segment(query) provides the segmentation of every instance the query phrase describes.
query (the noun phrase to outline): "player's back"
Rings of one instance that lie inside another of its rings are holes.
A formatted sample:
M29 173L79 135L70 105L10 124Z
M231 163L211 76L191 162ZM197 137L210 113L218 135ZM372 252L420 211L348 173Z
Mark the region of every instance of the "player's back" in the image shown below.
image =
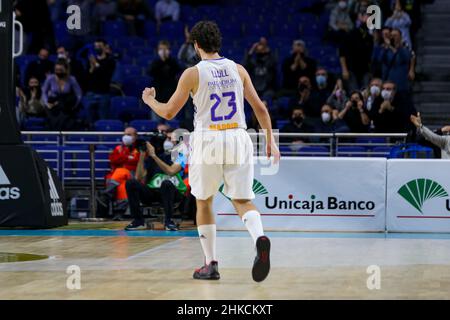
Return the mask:
M243 84L236 63L223 57L217 59L203 60L196 65L199 75L199 82L197 92L193 97L193 101L195 108L194 126L196 131L213 130L222 130L240 128L246 129L244 106L244 97Z

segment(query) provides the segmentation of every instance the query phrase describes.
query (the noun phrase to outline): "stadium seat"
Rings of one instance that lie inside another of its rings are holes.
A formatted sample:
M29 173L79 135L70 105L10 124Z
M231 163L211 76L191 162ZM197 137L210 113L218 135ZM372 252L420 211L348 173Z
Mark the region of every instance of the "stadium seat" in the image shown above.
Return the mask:
M289 120L277 120L276 123L278 129L282 129L283 127L289 123Z
M113 115L115 114L122 109L128 108L138 108L139 104L139 101L137 97L127 96L123 96L125 97L113 97L111 100L111 111Z
M145 76L132 76L134 77L129 77L125 78L123 84L122 89L125 94L125 95L130 96L137 97L141 97L143 88L147 87L151 87L152 81L151 77Z
M45 119L43 118L31 117L26 119L23 126L24 130L35 131L43 130L45 126Z
M178 38L183 38L184 36L184 26L182 22L180 21L168 21L163 23L162 23L159 30L159 37L171 40Z
M126 49L134 47L141 47L145 46L145 40L139 37L135 36L124 36L126 37L121 37L117 39L117 42L118 48L124 48Z
M139 131L137 132L148 132L156 130L158 123L157 121L149 120L134 120L129 123L129 124L132 128L133 127Z
M96 131L121 131L125 128L124 127L123 123L119 120L99 120L95 122L94 127Z
M363 147L353 146L338 146L337 151L337 156L340 157L367 157L368 155L367 149Z
M143 69L142 68L140 65L125 64L123 65L122 66L122 71L123 77L128 78L128 77L137 76L141 76L142 74Z
M290 102L291 98L289 97L279 97L276 101L276 103L280 109L288 110Z
M155 59L155 56L151 54L147 55L145 55L137 57L136 58L136 66L138 66L146 71L149 67L151 62Z
M387 147L385 146L383 147L374 147L371 151L370 156L373 157L385 157L385 158L389 157L391 149L391 147Z
M109 37L123 37L127 35L127 29L125 23L122 21L119 20L115 21L105 21L103 25L103 35Z
M291 149L294 151L296 151L296 155L301 156L321 157L326 157L330 156L330 152L328 148L327 147L319 146L303 146L297 149L294 144L293 146L292 144Z
M367 144L374 145L387 144L387 139L383 137L358 137L355 142L358 144L365 145L369 145Z

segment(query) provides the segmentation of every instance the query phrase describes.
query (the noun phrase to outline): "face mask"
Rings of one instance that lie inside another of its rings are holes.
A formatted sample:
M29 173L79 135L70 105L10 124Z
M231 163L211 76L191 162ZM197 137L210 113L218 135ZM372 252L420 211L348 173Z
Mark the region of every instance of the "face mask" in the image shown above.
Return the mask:
M97 55L99 56L103 54L103 50L100 48L95 48L94 50Z
M341 98L342 96L342 91L339 89L337 89L335 93L335 95L337 98Z
M339 2L338 4L340 9L346 9L347 5L348 4L344 1L339 1Z
M294 122L298 124L302 123L303 121L303 117L301 116L295 116L293 119Z
M158 52L159 57L162 59L165 57L168 57L169 55L169 50L163 49L159 49Z
M319 86L323 86L325 85L327 80L326 76L322 75L317 75L316 77L316 81Z
M165 140L163 145L164 151L167 151L165 152L172 150L174 146L174 144L169 140Z
M57 55L57 58L60 59L65 59L63 60L67 59L67 56L65 54L61 53Z
M56 72L55 75L59 78L63 78L66 74L63 72Z
M122 141L124 145L128 146L132 145L133 141L133 137L129 135L125 135L122 137Z
M371 95L373 95L374 96L379 94L380 92L380 88L378 86L374 85L370 87L370 91Z
M322 120L324 123L328 123L331 119L331 115L327 112L323 112L321 115Z
M391 97L391 91L389 90L382 90L381 95L384 100L389 100Z

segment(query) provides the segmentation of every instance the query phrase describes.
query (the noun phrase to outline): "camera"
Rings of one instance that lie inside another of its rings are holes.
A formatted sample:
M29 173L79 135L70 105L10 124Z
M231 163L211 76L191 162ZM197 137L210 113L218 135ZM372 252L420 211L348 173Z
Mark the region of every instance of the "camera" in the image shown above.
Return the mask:
M155 149L156 154L161 154L164 150L164 141L166 140L167 136L166 134L157 132L159 133L157 133L153 134L149 139L144 139L140 138L136 140L136 148L141 152L146 152L147 148L146 143L147 141L151 143Z
M308 89L309 88L305 85L306 84L300 83L298 87L299 92L302 92Z

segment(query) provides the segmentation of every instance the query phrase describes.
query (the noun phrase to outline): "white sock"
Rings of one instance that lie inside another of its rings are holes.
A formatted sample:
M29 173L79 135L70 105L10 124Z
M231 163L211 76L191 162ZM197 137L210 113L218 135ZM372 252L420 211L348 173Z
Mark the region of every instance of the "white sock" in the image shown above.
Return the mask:
M246 212L242 217L243 222L253 239L256 245L256 241L259 237L264 235L264 233L260 214L257 210L253 210Z
M217 261L216 258L216 224L211 224L207 225L198 225L198 231L201 244L206 260L206 264L208 264L212 261Z

